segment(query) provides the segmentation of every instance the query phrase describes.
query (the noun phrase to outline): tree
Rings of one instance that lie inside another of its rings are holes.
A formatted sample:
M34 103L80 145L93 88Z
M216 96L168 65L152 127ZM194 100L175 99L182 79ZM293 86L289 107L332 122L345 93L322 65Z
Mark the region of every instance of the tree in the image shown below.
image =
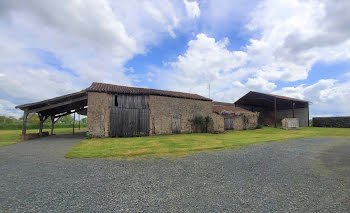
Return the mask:
M59 123L68 124L72 124L73 122L73 117L71 115L67 115L62 117L61 117L58 122Z
M87 118L85 117L86 118L82 118L81 121L82 124L86 124Z

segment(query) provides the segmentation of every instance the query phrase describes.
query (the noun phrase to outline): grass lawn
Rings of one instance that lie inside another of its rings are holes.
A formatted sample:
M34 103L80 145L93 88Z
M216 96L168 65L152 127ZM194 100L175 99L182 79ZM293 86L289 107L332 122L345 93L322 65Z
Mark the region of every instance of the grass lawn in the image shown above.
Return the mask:
M21 136L20 138L21 130L0 130L0 147L9 145L14 144L21 141ZM67 134L72 133L72 128L56 128L54 131L55 134ZM30 129L32 130L27 130L28 133L36 133L39 131L35 129ZM52 131L49 129L43 129L43 131Z
M350 128L327 128L305 127L298 130L287 130L271 128L266 128L254 130L240 131L232 131L225 134L186 134L159 136L124 138L104 138L86 139L82 141L69 152L66 155L67 158L100 158L113 157L119 159L141 159L147 157L181 157L192 153L205 151L231 149L239 148L243 146L265 142L278 141L284 141L289 139L315 137L323 137L350 136Z

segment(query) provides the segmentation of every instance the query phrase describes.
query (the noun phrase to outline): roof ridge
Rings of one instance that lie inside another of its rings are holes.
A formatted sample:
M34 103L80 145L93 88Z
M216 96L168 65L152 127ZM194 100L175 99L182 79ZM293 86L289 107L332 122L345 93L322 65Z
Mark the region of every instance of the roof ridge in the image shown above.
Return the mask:
M133 94L143 94L154 95L167 96L183 98L200 100L211 101L213 101L212 100L203 96L197 95L199 94L181 92L168 90L164 90L148 88L135 87L120 85L113 84L107 83L93 82L90 87L87 88L87 91L94 92L118 93Z

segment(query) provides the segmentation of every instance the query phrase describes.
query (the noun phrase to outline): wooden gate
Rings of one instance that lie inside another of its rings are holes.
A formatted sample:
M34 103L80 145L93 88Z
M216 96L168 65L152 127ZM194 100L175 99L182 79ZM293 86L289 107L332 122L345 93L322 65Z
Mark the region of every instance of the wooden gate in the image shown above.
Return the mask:
M149 135L149 120L148 101L148 97L146 96L119 95L113 97L111 109L110 113L110 137L124 137L141 136L145 136Z
M181 116L177 114L173 114L175 115L172 115L172 133L177 134L177 133L181 133L180 125L181 117Z
M224 121L224 126L225 130L233 130L234 128L233 124L234 126L233 118L225 118Z

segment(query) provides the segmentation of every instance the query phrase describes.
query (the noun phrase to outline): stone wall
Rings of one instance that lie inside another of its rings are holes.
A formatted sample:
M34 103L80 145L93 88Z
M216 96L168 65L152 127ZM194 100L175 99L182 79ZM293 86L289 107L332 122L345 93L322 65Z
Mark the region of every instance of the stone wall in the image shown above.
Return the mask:
M233 120L234 130L243 130L256 129L258 122L259 113L254 113L256 114L248 114L234 115L220 116L224 119L226 117L233 117Z
M266 126L270 126L273 127L274 125L274 111L266 111L260 113L259 122L259 124ZM298 108L294 110L294 112L295 118L299 118L299 125L302 126L308 126L308 118L309 120L308 113L308 108ZM287 110L277 110L276 116L277 118L277 126L281 126L282 124L281 122L283 118L291 118L293 117L293 113L291 109Z
M159 134L172 134L172 115L177 114L181 116L180 125L181 133L192 133L192 128L189 120L197 115L206 116L210 116L215 120L220 118L213 118L212 107L212 102L208 101L204 101L188 99L162 96L153 96L153 95L149 97L150 119L150 135ZM220 126L219 124L215 124L216 126Z
M213 113L213 109L212 102L180 98L150 95L149 98L149 135L172 134L172 114L180 115L180 125L181 133L193 133L192 124L188 121L198 115L205 117L206 116L210 116L213 120L213 127L212 131L217 132L224 132L224 116ZM110 109L112 101L112 94L103 93L89 92L88 95L88 103L87 118L88 134L90 134L94 137L108 137L110 130ZM257 116L251 115L245 117L242 115L234 116L234 129L254 129L257 125ZM244 119L248 119L248 123L244 126Z
M88 134L90 134L94 137L108 137L109 135L110 123L110 108L112 99L112 95L111 94L103 93L89 92L88 95L88 101L87 118Z
M211 116L213 120L213 131L215 132L219 132L217 133L223 132L225 131L224 126L224 117L215 113L211 113L210 117Z

